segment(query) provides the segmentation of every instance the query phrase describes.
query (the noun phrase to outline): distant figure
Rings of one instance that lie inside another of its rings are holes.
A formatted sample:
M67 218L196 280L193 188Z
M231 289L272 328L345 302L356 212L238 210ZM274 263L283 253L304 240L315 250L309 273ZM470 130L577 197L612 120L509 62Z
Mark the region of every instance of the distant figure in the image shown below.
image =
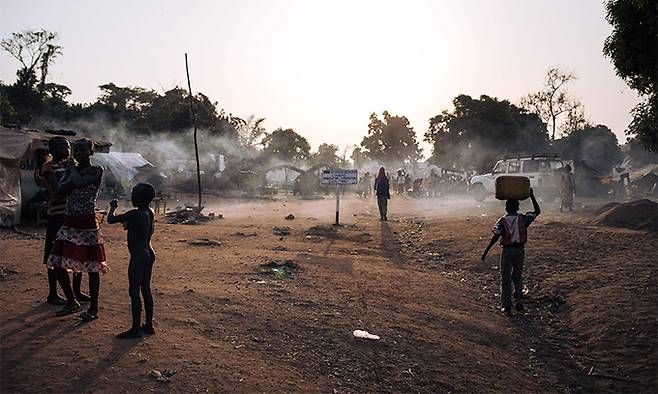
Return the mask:
M68 162L67 173L61 180L58 187L58 193L67 195L64 221L63 225L58 232L48 261L49 267L77 272L87 272L89 277L90 303L88 310L80 315L81 320L90 321L98 319L98 302L100 286L100 273L107 271L107 265L103 241L95 211L97 198L103 171L102 167L91 164L90 157L93 153L93 143L86 139L80 139L73 144L73 155L78 164ZM76 312L81 309L80 305L74 298L61 310L55 316L65 316ZM63 281L68 288L68 275L59 278L62 285Z
M491 247L502 237L501 243L502 249L500 268L501 280L501 299L502 309L506 316L511 316L512 296L512 282L514 286L514 298L516 298L516 311L523 311L522 297L523 293L523 282L524 246L527 240L527 228L541 212L540 208L535 197L532 189L530 189L530 197L532 201L534 211L523 214L518 214L519 201L512 199L506 201L506 215L498 219L493 228L493 235L490 242L481 256L483 263Z
M387 221L387 200L390 199L390 191L389 180L386 175L384 167L381 167L379 170L378 176L376 177L374 185L374 189L377 197L378 206L380 215L380 221Z
M149 206L156 194L155 188L151 184L139 183L132 190L131 199L132 205L136 208L119 215L114 214L118 206L118 201L113 199L110 203L110 209L108 215L108 223L112 224L121 222L127 230L127 243L130 255L128 269L129 291L131 301L132 319L132 327L128 330L117 335L117 338L124 339L141 337L143 333L154 334L153 321L153 300L150 287L150 283L155 256L151 243L151 239L154 229L154 214ZM141 305L140 292L144 299L145 319L145 324L140 326L141 318Z
M405 174L404 183L404 187L403 192L406 193L411 189L412 189L412 182L411 175L408 173Z
M567 207L569 211L573 211L573 203L575 191L575 179L572 170L571 166L567 164L564 168L564 170L561 176L561 198L560 213Z
M404 192L405 178L405 174L403 170L399 169L397 172L396 184L395 186L396 194L401 196Z
M371 190L370 186L372 183L372 174L371 176L370 172L366 172L363 178L365 186L364 190L365 190L365 196L366 198L371 195Z
M47 216L47 224L44 251L44 264L47 266L52 247L59 230L63 225L66 208L66 196L59 194L58 189L59 182L64 176L67 170L66 168L70 160L71 150L69 141L65 137L55 136L48 141L49 152L52 158L43 164L39 173L39 183L46 187L48 197ZM48 269L49 292L46 302L55 305L75 305L76 301L89 301L89 297L80 291L81 283L81 273L75 273L73 281L73 291L67 295L71 288L67 270L57 269ZM57 279L66 276L61 285L67 299L64 299L57 294Z

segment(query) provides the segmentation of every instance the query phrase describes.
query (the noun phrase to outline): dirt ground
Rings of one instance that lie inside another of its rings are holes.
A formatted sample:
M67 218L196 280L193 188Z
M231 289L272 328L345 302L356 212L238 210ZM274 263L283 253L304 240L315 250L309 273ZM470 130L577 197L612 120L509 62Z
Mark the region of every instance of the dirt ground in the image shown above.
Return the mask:
M114 335L128 327L130 316L127 282L128 253L122 226L103 224L110 271L102 277L99 321L81 324L76 317L53 318L57 307L44 304L46 273L42 263L43 229L23 228L37 236L0 231L0 299L0 392L19 392L433 392L655 392L658 388L658 305L656 233L587 225L595 203L574 213L558 213L554 204L544 204L544 212L530 229L526 255L527 312L508 319L499 312L498 246L483 264L479 258L503 205L495 200L480 204L464 199L419 200L393 197L388 223L378 222L375 201L348 197L341 202L343 227L332 227L335 200L307 201L291 198L272 201L218 201L206 210L223 214L225 218L194 226L166 224L159 214L154 241L157 256L153 279L156 335L134 340L117 340ZM148 373L166 369L177 371L168 384L157 381ZM358 328L380 336L380 340L355 339L351 333ZM292 212L295 220L283 219Z

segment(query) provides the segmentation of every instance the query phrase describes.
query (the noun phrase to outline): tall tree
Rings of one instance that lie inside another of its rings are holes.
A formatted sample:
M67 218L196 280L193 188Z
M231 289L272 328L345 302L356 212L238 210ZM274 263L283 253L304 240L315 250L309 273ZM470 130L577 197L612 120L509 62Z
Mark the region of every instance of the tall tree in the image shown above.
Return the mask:
M39 30L27 30L20 32L12 33L11 37L0 41L0 46L21 63L23 73L25 73L37 75L37 67L39 72L38 79L39 84L38 89L42 93L45 85L48 72L49 65L52 64L57 56L62 54L62 47L56 44L57 33L43 29Z
M382 163L391 164L411 163L415 162L421 158L421 154L415 133L407 118L403 116L394 116L384 111L381 120L374 112L370 116L370 120L367 134L361 142L361 146L368 157Z
M233 124L237 131L239 140L243 147L256 149L262 137L266 134L266 130L263 124L267 118L259 118L252 114L245 119L234 118Z
M264 137L262 143L264 147L264 153L269 156L285 161L292 162L297 162L308 159L310 155L310 145L306 139L291 129L286 129L278 128Z
M612 60L618 75L633 89L637 91L644 100L632 110L633 120L626 131L628 136L636 136L637 140L648 150L658 152L658 96L656 83L658 78L657 66L658 62L658 7L655 0L611 0L606 3L607 14L606 18L613 28L611 35L606 39L603 49L603 53Z
M367 162L367 156L366 154L361 147L355 145L352 151L351 155L351 159L355 168L359 169L362 166Z
M431 160L435 163L444 167L462 169L474 169L480 171L490 170L495 161L505 155L538 154L543 153L548 145L548 138L545 126L537 115L529 113L506 100L502 100L484 95L477 100L467 95L459 95L453 99L454 111L445 110L440 114L430 119L425 139L433 148Z
M569 96L566 88L568 83L576 79L575 74L565 72L555 67L548 70L544 84L544 89L529 94L521 99L520 106L540 117L548 126L551 131L551 139L555 141L556 133L558 129L564 134L571 132L585 126L586 123L582 106L580 102ZM565 120L558 126L559 119Z
M314 164L322 164L331 166L338 167L342 165L342 160L337 154L339 149L337 145L324 143L318 147L318 151L312 155L312 160Z

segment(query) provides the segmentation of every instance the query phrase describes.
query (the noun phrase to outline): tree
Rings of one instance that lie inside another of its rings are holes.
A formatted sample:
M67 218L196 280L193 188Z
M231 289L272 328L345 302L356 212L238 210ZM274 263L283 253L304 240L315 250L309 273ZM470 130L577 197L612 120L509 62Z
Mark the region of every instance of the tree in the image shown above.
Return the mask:
M310 155L310 145L306 139L291 129L286 129L278 128L271 133L266 135L263 139L262 144L264 147L264 153L269 156L285 161L292 162L308 159Z
M656 66L658 62L658 30L657 26L658 12L655 0L611 0L606 3L607 13L606 18L613 28L613 33L604 41L603 54L611 59L616 69L617 73L631 88L636 90L644 100L632 110L633 119L626 133L630 136L636 136L637 140L649 151L658 152L658 102L656 81L658 77Z
M453 99L454 111L443 110L441 114L430 119L425 139L433 147L431 161L444 167L459 169L472 169L480 171L488 171L498 159L506 155L539 154L544 152L548 146L548 137L545 126L538 116L514 105L507 101L483 95L478 100L466 95L459 95Z
M407 118L403 116L393 116L384 110L382 119L378 118L374 112L370 116L370 121L367 134L362 140L361 145L366 155L373 160L377 160L382 163L391 164L412 163L417 161L421 156L421 152L419 148L415 133Z
M621 162L624 156L619 145L615 135L606 125L597 125L588 127L575 131L561 139L555 141L554 146L556 150L562 159L571 160L581 160L605 175L611 171L612 166Z
M318 148L318 152L312 155L312 160L314 165L318 165L322 164L334 167L339 167L343 164L341 158L337 154L339 147L333 144L322 143Z
M360 168L367 162L367 156L361 147L355 145L352 151L351 155L351 159L355 168L359 169Z
M62 54L62 47L54 43L57 37L57 33L43 29L39 30L27 30L16 33L12 33L11 37L0 41L0 46L6 51L20 62L22 66L22 72L27 73L32 73L36 76L37 66L40 72L39 79L39 91L42 92L44 88L49 66L55 59L58 55Z
M232 123L236 129L241 145L247 148L256 149L262 137L266 134L266 130L263 124L267 118L258 118L253 114L248 116L246 120L240 118L234 117Z
M556 130L559 128L563 134L567 134L572 131L584 126L586 124L581 103L569 96L566 89L566 85L577 78L571 73L566 73L555 67L548 70L544 85L544 89L530 94L521 99L520 106L532 113L536 114L543 121L547 124L551 131L551 140L555 140ZM565 117L567 119L561 123L558 127L558 120Z

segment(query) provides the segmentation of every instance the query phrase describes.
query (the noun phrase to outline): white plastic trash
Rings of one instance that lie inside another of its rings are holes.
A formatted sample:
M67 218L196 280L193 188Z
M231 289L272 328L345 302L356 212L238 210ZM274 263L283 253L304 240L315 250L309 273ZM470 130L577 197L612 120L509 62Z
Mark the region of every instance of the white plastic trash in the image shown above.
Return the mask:
M380 336L372 334L366 331L362 330L354 330L353 332L353 336L358 338L362 338L375 340L379 340Z

